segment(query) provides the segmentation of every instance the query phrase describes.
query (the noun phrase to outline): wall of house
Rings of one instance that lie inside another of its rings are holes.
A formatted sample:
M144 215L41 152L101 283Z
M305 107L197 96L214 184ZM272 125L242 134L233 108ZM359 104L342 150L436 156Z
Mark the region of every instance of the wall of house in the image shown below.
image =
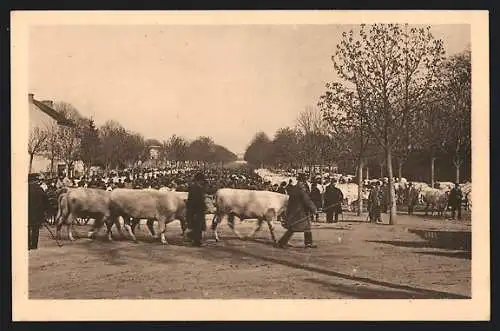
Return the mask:
M36 127L43 129L46 129L53 125L57 125L56 121L51 117L42 111L29 99L29 125L30 133ZM50 171L50 160L46 157L38 155L35 155L33 159L31 172L34 173L45 172Z

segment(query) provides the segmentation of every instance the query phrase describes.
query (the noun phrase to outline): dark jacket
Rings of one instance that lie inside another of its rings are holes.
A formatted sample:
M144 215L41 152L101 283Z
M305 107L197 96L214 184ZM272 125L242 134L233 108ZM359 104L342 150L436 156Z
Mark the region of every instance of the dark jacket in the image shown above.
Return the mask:
M451 190L450 190L448 198L448 204L451 206L457 206L461 204L463 198L463 194L460 188L455 188L455 187Z
M29 195L28 200L28 223L31 225L37 224L41 224L45 221L45 217L46 213L50 211L50 205L48 197L44 190L36 183L29 183L28 192Z
M197 213L199 212L203 213L205 210L205 188L196 183L194 183L189 187L188 192L188 197L186 205L188 212L193 212Z
M325 209L329 209L331 208L338 213L342 213L342 209L341 205L344 198L342 191L338 188L330 184L325 188L324 203L324 207Z
M407 195L406 199L407 205L412 206L416 205L418 201L418 192L415 187L412 186L408 188Z
M370 191L368 199L368 206L369 208L376 207L380 207L381 203L380 199L381 197L381 193L380 195L381 190L376 186Z
M316 213L317 209L313 202L304 188L304 183L299 183L294 186L289 186L288 192L289 198L286 213L286 219L285 228L294 232L307 232L311 230L310 215Z
M318 189L316 184L313 184L311 190L310 195L311 199L317 208L322 208L322 198L320 190Z

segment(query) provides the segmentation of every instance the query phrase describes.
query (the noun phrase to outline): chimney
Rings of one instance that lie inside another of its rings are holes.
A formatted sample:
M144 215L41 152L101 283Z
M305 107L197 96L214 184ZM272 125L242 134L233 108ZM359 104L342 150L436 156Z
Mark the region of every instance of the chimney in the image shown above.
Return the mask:
M28 95L29 103L33 103L34 98L34 94L33 93L29 93Z
M44 100L40 102L42 102L42 103L51 108L53 107L53 101L51 100Z

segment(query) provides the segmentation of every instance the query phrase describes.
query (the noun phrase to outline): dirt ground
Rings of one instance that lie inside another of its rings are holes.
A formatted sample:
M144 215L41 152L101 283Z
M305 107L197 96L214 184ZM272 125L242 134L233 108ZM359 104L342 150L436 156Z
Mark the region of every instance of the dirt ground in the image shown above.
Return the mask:
M230 230L225 220L219 227L221 242L215 242L211 231L206 232L206 246L198 248L188 246L180 236L181 230L178 222L170 223L167 230L169 245L163 246L158 240L153 242L144 224L135 231L140 242L134 243L127 239L122 239L113 227L115 240L108 243L103 229L95 241L85 238L90 226L75 226L75 231L81 238L74 242L63 240L64 247L58 248L45 228L41 229L39 249L29 252L29 298L34 299L240 299L248 298L261 299L326 299L371 298L375 299L444 298L469 298L471 294L471 262L470 243L470 218L460 221L433 219L429 217L400 215L397 226L364 223L366 217L357 217L351 213L344 213L342 222L335 224L325 224L323 214L319 224L313 225L313 236L318 249L303 249L303 234L295 234L290 243L294 246L283 251L273 247L267 225L251 240L239 240ZM252 220L236 224L242 233L249 233L256 224ZM276 222L275 227L278 236L285 230ZM62 235L67 239L65 228ZM212 218L207 216L207 225Z

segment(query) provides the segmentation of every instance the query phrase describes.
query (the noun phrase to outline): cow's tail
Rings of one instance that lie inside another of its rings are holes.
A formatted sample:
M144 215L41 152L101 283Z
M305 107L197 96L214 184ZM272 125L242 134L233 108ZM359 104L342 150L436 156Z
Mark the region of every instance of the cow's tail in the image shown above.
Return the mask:
M59 230L64 221L67 217L68 211L69 211L67 199L67 195L65 194L61 194L58 198L58 210L56 215L55 222Z
M214 214L211 225L211 229L214 230L215 230L217 226L220 221L218 217L220 211L221 205L220 201L219 200L219 196L216 191L214 198L215 213Z

